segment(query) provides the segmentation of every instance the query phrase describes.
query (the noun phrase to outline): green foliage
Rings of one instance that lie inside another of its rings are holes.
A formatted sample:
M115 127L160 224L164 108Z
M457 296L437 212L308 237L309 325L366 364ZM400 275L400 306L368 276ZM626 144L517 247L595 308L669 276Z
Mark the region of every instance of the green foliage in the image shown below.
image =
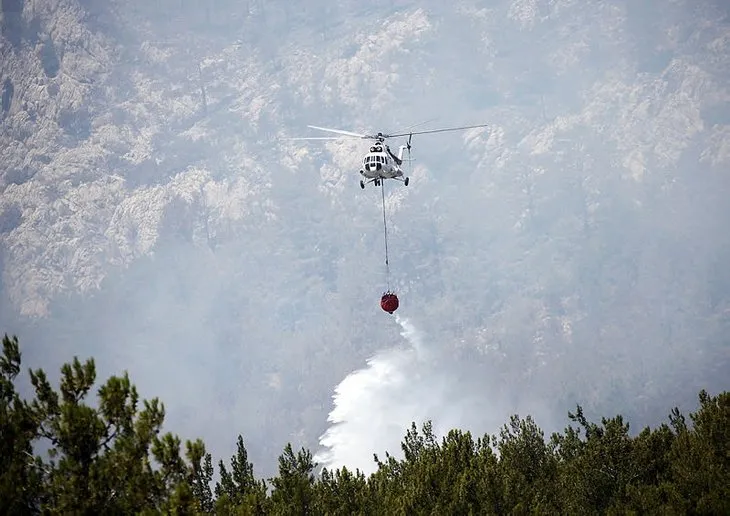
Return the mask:
M273 490L271 496L273 514L313 514L314 488L315 477L313 473L315 465L312 461L311 451L302 449L294 454L291 444L287 444L283 453L279 458L279 476L271 479Z
M21 399L14 386L22 364L18 339L5 336L0 361L0 514L57 513L100 514L143 513L254 515L275 514L507 514L730 513L730 392L713 397L704 391L699 394L699 410L687 419L675 408L669 416L669 423L631 435L629 426L620 415L595 423L587 420L581 407L568 415L571 425L547 440L533 418L513 416L497 435L474 439L470 433L455 429L439 440L428 421L419 430L413 422L402 443L402 460L386 452L385 461L373 456L378 470L368 477L359 471L323 469L317 476L310 451L287 445L279 459L279 474L267 482L256 478L242 436L238 436L237 451L227 466L219 460L220 479L211 490L214 467L201 439L183 441L173 433L160 434L166 412L158 399L141 401L127 374L110 377L97 391L96 405L87 402L97 377L93 360L63 364L58 390L52 386L43 370L29 371L35 394L31 401ZM33 453L38 444L48 452L41 456Z
M671 467L676 493L675 502L683 510L714 514L730 514L730 393L725 392L716 397L710 397L704 390L699 394L700 410L690 416L695 426L691 431L681 424L671 451Z
M220 479L215 488L215 494L217 498L216 507L216 512L220 514L235 514L237 508L244 513L257 515L266 513L267 489L265 481L257 481L253 472L253 466L248 460L248 454L242 436L238 435L237 452L231 459L231 472L229 472L222 461L219 462Z
M368 488L365 476L357 470L354 474L344 467L333 472L324 468L318 481L315 485L315 514L328 515L348 515L368 513L375 512L364 509L369 507Z
M42 493L42 480L40 471L32 453L32 443L38 431L38 424L31 407L19 397L15 389L14 381L20 371L21 356L17 337L9 338L6 334L3 339L3 354L0 358L0 502L0 513L17 514L29 511L37 506Z
M517 512L522 512L528 507L537 509L541 512L555 512L554 491L550 488L555 483L557 462L545 443L543 433L530 416L523 420L513 415L509 424L502 428L497 446L500 457L500 467L505 507L514 507Z

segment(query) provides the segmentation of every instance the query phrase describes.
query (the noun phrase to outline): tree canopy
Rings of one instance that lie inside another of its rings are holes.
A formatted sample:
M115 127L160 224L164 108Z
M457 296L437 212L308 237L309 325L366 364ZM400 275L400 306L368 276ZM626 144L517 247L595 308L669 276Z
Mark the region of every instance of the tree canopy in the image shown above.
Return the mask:
M127 374L111 377L96 390L96 401L89 398L96 381L95 361L74 359L62 367L58 389L51 385L43 370L29 370L34 399L22 399L14 384L22 368L18 338L5 335L0 363L0 514L68 513L85 514L150 513L281 514L377 514L676 513L728 514L730 505L730 393L699 393L699 409L687 419L676 407L669 416L668 422L633 435L621 416L589 422L580 406L568 414L569 426L547 438L532 417L512 416L497 435L472 436L455 428L439 440L428 421L419 428L414 422L405 432L400 459L388 453L383 459L373 456L379 469L370 476L346 469L318 471L310 451L287 445L279 458L278 476L267 479L256 479L242 436L238 437L236 454L226 463L218 461L219 480L213 485L214 470L212 458L201 439L183 441L174 433L160 433L166 411L159 399L141 400Z

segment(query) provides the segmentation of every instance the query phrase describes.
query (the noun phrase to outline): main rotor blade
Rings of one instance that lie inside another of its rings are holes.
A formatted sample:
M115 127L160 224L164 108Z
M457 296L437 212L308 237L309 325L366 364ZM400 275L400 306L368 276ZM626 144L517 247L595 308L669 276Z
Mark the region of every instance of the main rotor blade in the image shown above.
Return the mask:
M338 140L349 139L342 136L338 137L301 137L285 138L285 140ZM351 139L360 139L355 137L351 137Z
M425 121L414 124L398 130L399 133L410 134L412 133L409 131L416 127L427 124L427 123L432 122L436 120L436 118L432 118ZM389 134L388 134L387 136L394 136Z
M390 137L395 137L412 135L423 134L436 133L452 131L463 130L474 128L484 127L488 127L488 124L483 124L479 125L475 125L451 128L439 129L431 130L416 132L409 132L397 134L392 134L386 136Z
M315 129L346 135L365 139L370 138L370 136L362 134L349 131L342 130L322 127L310 125L308 127Z

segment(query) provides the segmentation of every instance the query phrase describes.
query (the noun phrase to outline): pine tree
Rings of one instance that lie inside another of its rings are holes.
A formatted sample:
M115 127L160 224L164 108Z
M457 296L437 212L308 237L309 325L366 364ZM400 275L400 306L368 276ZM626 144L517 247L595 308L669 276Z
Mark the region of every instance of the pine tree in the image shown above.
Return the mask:
M680 504L677 510L710 514L730 514L730 393L724 392L714 398L704 390L699 393L700 409L691 415L693 430L688 429L683 418L675 414L674 425L677 430L677 436L671 451L672 463L672 476L678 495L674 502Z
M510 418L509 425L504 425L500 432L500 436L496 443L500 458L500 468L504 492L505 510L521 512L529 511L548 512L555 512L557 502L554 491L551 487L557 479L557 463L550 449L545 442L543 433L531 417L521 419L515 415Z
M3 340L4 353L0 366L2 373L0 384L2 401L0 412L8 416L2 418L2 471L0 482L3 498L12 501L3 505L13 512L54 512L88 514L119 513L188 509L198 512L212 509L212 498L208 484L212 475L210 460L201 441L186 442L189 466L180 455L180 438L169 433L158 438L164 419L164 407L157 398L145 402L139 411L139 397L127 374L111 377L98 390L96 407L86 402L96 380L95 362L91 358L82 363L77 357L62 366L59 390L53 389L44 370L30 370L30 378L36 395L30 403L20 400L12 384L20 369L20 355L16 338ZM47 448L47 459L32 456L33 444ZM154 469L152 458L158 463Z
M235 509L243 511L247 514L265 514L267 505L267 489L265 481L256 480L253 471L253 464L248 461L248 454L242 436L239 434L237 442L237 454L231 457L231 471L229 472L222 461L219 462L220 478L215 487L215 494L217 498L216 509L218 513L232 514Z
M273 487L271 495L273 514L295 514L302 515L313 514L314 486L315 478L313 472L315 465L312 460L312 455L308 450L302 449L295 455L289 442L285 448L284 452L279 458L279 475L270 480Z
M33 456L32 444L38 429L37 419L29 405L21 399L15 389L14 382L20 371L21 356L17 337L8 338L7 333L3 338L3 354L0 358L0 501L0 514L20 514L37 512L41 497L42 470Z
M97 391L94 405L88 400L97 378L93 359L63 364L58 390L53 388L42 370L29 371L35 395L31 401L21 399L14 386L22 364L18 339L5 336L0 361L0 514L68 513L81 514L292 514L382 514L625 513L730 513L730 392L713 397L703 390L699 395L700 409L687 421L677 408L672 411L668 423L632 436L622 417L602 418L600 425L587 420L580 405L568 418L578 425L552 435L549 444L532 418L512 417L497 436L486 435L474 442L470 433L453 429L439 442L428 420L419 431L414 422L404 435L401 460L387 453L385 462L374 456L378 470L367 479L360 471L324 469L317 479L311 453L303 448L296 453L288 443L279 459L279 475L269 480L273 491L268 495L266 481L256 479L241 435L229 468L219 461L220 479L212 493L213 461L201 439L184 441L172 433L160 434L166 411L158 399L141 401L127 374L110 377ZM34 456L34 447L40 444L48 456Z
M353 473L345 467L332 472L324 468L315 486L315 492L314 513L324 515L346 515L369 514L377 512L371 504L372 500L369 495L367 483L364 475L358 470Z

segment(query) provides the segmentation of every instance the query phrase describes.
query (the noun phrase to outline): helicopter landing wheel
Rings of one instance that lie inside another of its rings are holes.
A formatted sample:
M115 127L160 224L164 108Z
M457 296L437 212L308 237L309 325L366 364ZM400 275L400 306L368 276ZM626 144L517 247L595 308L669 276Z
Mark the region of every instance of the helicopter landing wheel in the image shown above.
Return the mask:
M364 189L365 187L365 185L363 181L361 179L360 183L361 189Z
M409 177L406 177L404 182L405 186L408 186L409 182Z

